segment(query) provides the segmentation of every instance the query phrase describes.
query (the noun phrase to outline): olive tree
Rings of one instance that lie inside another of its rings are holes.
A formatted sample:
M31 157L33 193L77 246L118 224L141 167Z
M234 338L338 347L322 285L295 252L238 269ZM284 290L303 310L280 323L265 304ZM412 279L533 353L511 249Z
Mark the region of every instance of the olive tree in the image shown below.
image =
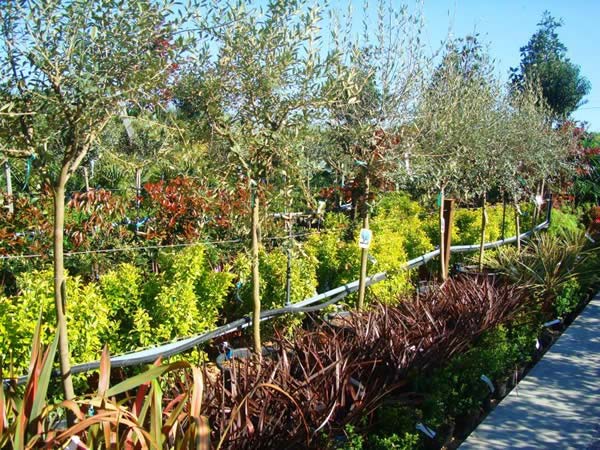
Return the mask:
M547 187L561 178L561 174L569 170L569 147L570 141L569 134L553 129L552 124L553 113L544 100L540 88L530 82L523 90L511 92L506 101L509 109L503 140L506 158L510 162L506 164L507 174L501 180L501 187L511 197L514 208L517 236L517 246L520 247L520 213L519 202L536 194L542 195Z
M198 100L202 103L205 117L213 133L225 143L226 161L230 169L240 172L247 181L251 196L251 254L253 311L252 315L254 347L257 354L261 355L260 314L261 310L259 260L260 242L259 228L262 200L266 193L266 178L277 170L285 170L291 143L321 105L320 85L325 67L318 45L319 24L321 13L319 8L309 6L305 1L277 0L268 3L265 7L252 7L245 1L224 4L215 1L211 6L209 14L197 25L210 44L195 51L195 63L187 69L198 77Z
M420 92L422 76L425 59L420 37L423 27L422 11L417 7L412 10L407 5L393 6L380 0L375 8L371 9L365 3L362 38L353 39L353 24L351 12L347 15L346 25L340 29L334 28L333 35L338 59L329 81L335 101L330 104L328 116L328 134L337 147L336 159L354 167L355 182L360 182L363 201L359 204L363 228L368 230L374 178L389 181L394 170L389 167L397 164L396 154L402 140L401 129L413 119L413 107ZM359 309L363 307L365 295L368 254L368 248L362 248L361 253L358 305ZM370 25L373 20L377 26Z
M440 266L443 279L446 275L444 248L443 203L446 195L456 195L464 198L484 194L493 183L499 149L495 139L498 118L496 100L497 91L494 85L488 61L475 37L468 37L463 41L449 42L442 61L432 74L429 84L420 101L417 117L412 126L416 129L413 150L410 155L413 180L430 194L438 194L440 209Z
M183 38L172 39L176 24L169 1L131 0L16 1L5 0L0 11L2 34L0 45L0 88L10 99L18 116L10 126L13 145L34 154L40 162L54 197L54 293L59 339L60 365L65 396L68 400L74 396L70 367L66 316L67 306L63 253L64 236L65 190L67 184L113 116L119 115L127 104L156 93L156 88L166 81L174 54Z

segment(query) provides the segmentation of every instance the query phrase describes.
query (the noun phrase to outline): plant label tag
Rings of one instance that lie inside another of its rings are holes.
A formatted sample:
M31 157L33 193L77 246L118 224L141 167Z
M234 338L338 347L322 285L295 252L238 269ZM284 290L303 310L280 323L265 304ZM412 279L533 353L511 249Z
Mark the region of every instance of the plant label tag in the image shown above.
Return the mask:
M544 201L542 196L538 194L538 195L535 196L535 202L538 207L543 205Z
M487 376L482 374L480 377L480 380L484 382L488 387L490 391L493 394L495 392L495 388L492 382Z
M434 431L422 423L421 424L420 422L416 424L416 429L422 432L429 437L429 438L434 439L436 435L435 431Z
M538 338L536 338L535 346L537 350L540 350L541 346L540 342Z
M363 249L368 249L370 246L372 239L372 231L368 229L363 228L360 232L359 239L359 247Z
M557 325L561 323L561 319L559 318L545 323L542 325L545 327L551 327L555 325Z

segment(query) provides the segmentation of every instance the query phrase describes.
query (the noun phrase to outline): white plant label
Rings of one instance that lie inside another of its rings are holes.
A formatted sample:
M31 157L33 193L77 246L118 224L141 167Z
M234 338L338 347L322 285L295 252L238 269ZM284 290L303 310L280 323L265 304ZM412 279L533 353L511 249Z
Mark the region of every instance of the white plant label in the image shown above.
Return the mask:
M480 377L480 380L484 382L488 387L490 391L493 394L495 392L495 388L492 382L487 376L482 374Z
M540 350L541 346L540 342L538 338L536 338L536 341L535 346L537 350Z
M372 231L368 229L363 228L360 232L359 239L359 247L363 249L368 249L370 246L372 239Z
M545 323L542 325L545 327L551 327L555 325L557 325L561 323L561 319L559 318Z
M544 201L542 196L538 194L538 195L535 196L535 202L537 206L539 206L543 205Z
M420 422L416 424L416 429L422 432L429 437L429 438L434 439L436 435L435 431L434 431L422 423Z

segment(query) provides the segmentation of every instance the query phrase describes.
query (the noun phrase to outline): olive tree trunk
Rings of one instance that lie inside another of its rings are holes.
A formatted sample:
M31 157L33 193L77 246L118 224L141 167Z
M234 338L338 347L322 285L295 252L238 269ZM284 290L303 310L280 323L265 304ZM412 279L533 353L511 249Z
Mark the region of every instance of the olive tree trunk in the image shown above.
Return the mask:
M482 212L481 235L480 239L479 260L479 271L483 271L483 262L485 246L485 234L488 220L486 200L486 192L484 192L482 196Z
M360 310L364 307L364 303L366 290L367 264L368 264L368 248L361 248L361 260L358 297L358 309ZM368 199L370 191L370 181L368 175L365 178L365 196L362 228L369 230L369 212Z
M59 357L63 388L66 401L74 398L74 392L71 372L69 346L68 338L66 314L66 285L64 269L64 228L65 206L65 188L68 176L66 168L63 168L59 177L54 187L54 230L53 234L54 246L54 294L57 322L57 328L59 336Z
M252 196L252 221L251 226L252 248L251 252L252 258L252 285L253 313L252 317L254 348L255 352L260 358L262 354L261 336L260 327L260 316L261 310L260 287L259 258L259 248L260 244L258 231L259 225L259 199L255 187L253 187Z

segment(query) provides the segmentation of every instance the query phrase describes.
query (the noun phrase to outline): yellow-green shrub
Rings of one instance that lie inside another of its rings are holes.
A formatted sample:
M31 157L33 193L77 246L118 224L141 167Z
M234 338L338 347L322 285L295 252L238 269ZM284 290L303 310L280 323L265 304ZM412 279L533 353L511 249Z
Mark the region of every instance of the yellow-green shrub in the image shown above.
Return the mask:
M56 332L56 317L53 293L53 270L48 269L39 271L34 271L20 274L17 280L20 292L16 297L0 297L0 351L5 369L11 364L14 369L14 375L22 375L27 368L34 329L41 310L42 316L41 336L44 344L49 344ZM112 325L108 318L108 307L96 284L82 284L79 277L66 276L67 316L71 356L74 362L82 362L98 359L103 345L102 337L107 336Z
M358 278L360 271L360 250L355 240L348 242L342 237L346 230L332 229L329 228L316 234L309 236L303 247L305 252L316 260L316 275L318 291L324 292L355 280ZM326 217L326 225L329 223Z
M285 249L275 248L268 251L261 251L259 256L261 305L263 309L271 309L284 306L286 297L287 261L287 253ZM291 268L291 289L290 298L292 303L300 301L315 294L317 285L316 272L317 262L315 256L302 252L300 248L295 248L292 255ZM245 304L244 309L249 311L252 303L252 289L250 276L251 270L250 258L245 254L239 254L236 263L236 268L243 283L238 294Z
M286 296L287 264L287 251L282 248L275 248L268 251L261 251L259 255L261 308L267 310L279 308L285 306ZM302 251L301 247L295 247L292 253L291 270L291 281L290 302L294 303L316 294L317 280L316 274L317 260L313 255ZM241 308L244 313L249 313L252 309L251 258L246 254L240 254L236 259L235 268L242 283L237 294L242 302ZM302 315L297 314L275 320L276 323L290 329L300 324L302 320Z
M67 315L70 350L74 364L98 359L103 346L108 342L112 355L174 338L203 332L216 327L219 315L232 283L233 275L226 271L214 272L205 260L203 247L195 246L177 253L163 256L161 263L165 270L159 275L145 276L141 270L129 264L122 264L102 276L98 283L83 283L79 277L67 276ZM55 333L56 318L53 295L53 270L48 269L20 274L17 281L19 294L13 297L0 297L0 353L4 368L13 363L16 376L22 374L27 366L34 329L41 310L42 314L42 342L48 344Z
M161 265L164 269L155 282L159 287L155 297L147 300L155 334L158 339L166 340L203 332L215 327L218 317L232 283L234 275L226 271L213 271L205 259L204 247L200 245L187 248L178 253L163 255L161 259Z
M400 294L404 294L412 290L409 271L401 270L408 260L432 250L433 246L422 225L422 218L423 212L419 204L413 201L405 193L390 193L383 197L377 206L371 225L373 232L372 248L368 251L375 259L377 263L370 268L369 273L385 271L389 274L385 282L375 284L370 288L370 292L381 301L388 303L395 302Z

